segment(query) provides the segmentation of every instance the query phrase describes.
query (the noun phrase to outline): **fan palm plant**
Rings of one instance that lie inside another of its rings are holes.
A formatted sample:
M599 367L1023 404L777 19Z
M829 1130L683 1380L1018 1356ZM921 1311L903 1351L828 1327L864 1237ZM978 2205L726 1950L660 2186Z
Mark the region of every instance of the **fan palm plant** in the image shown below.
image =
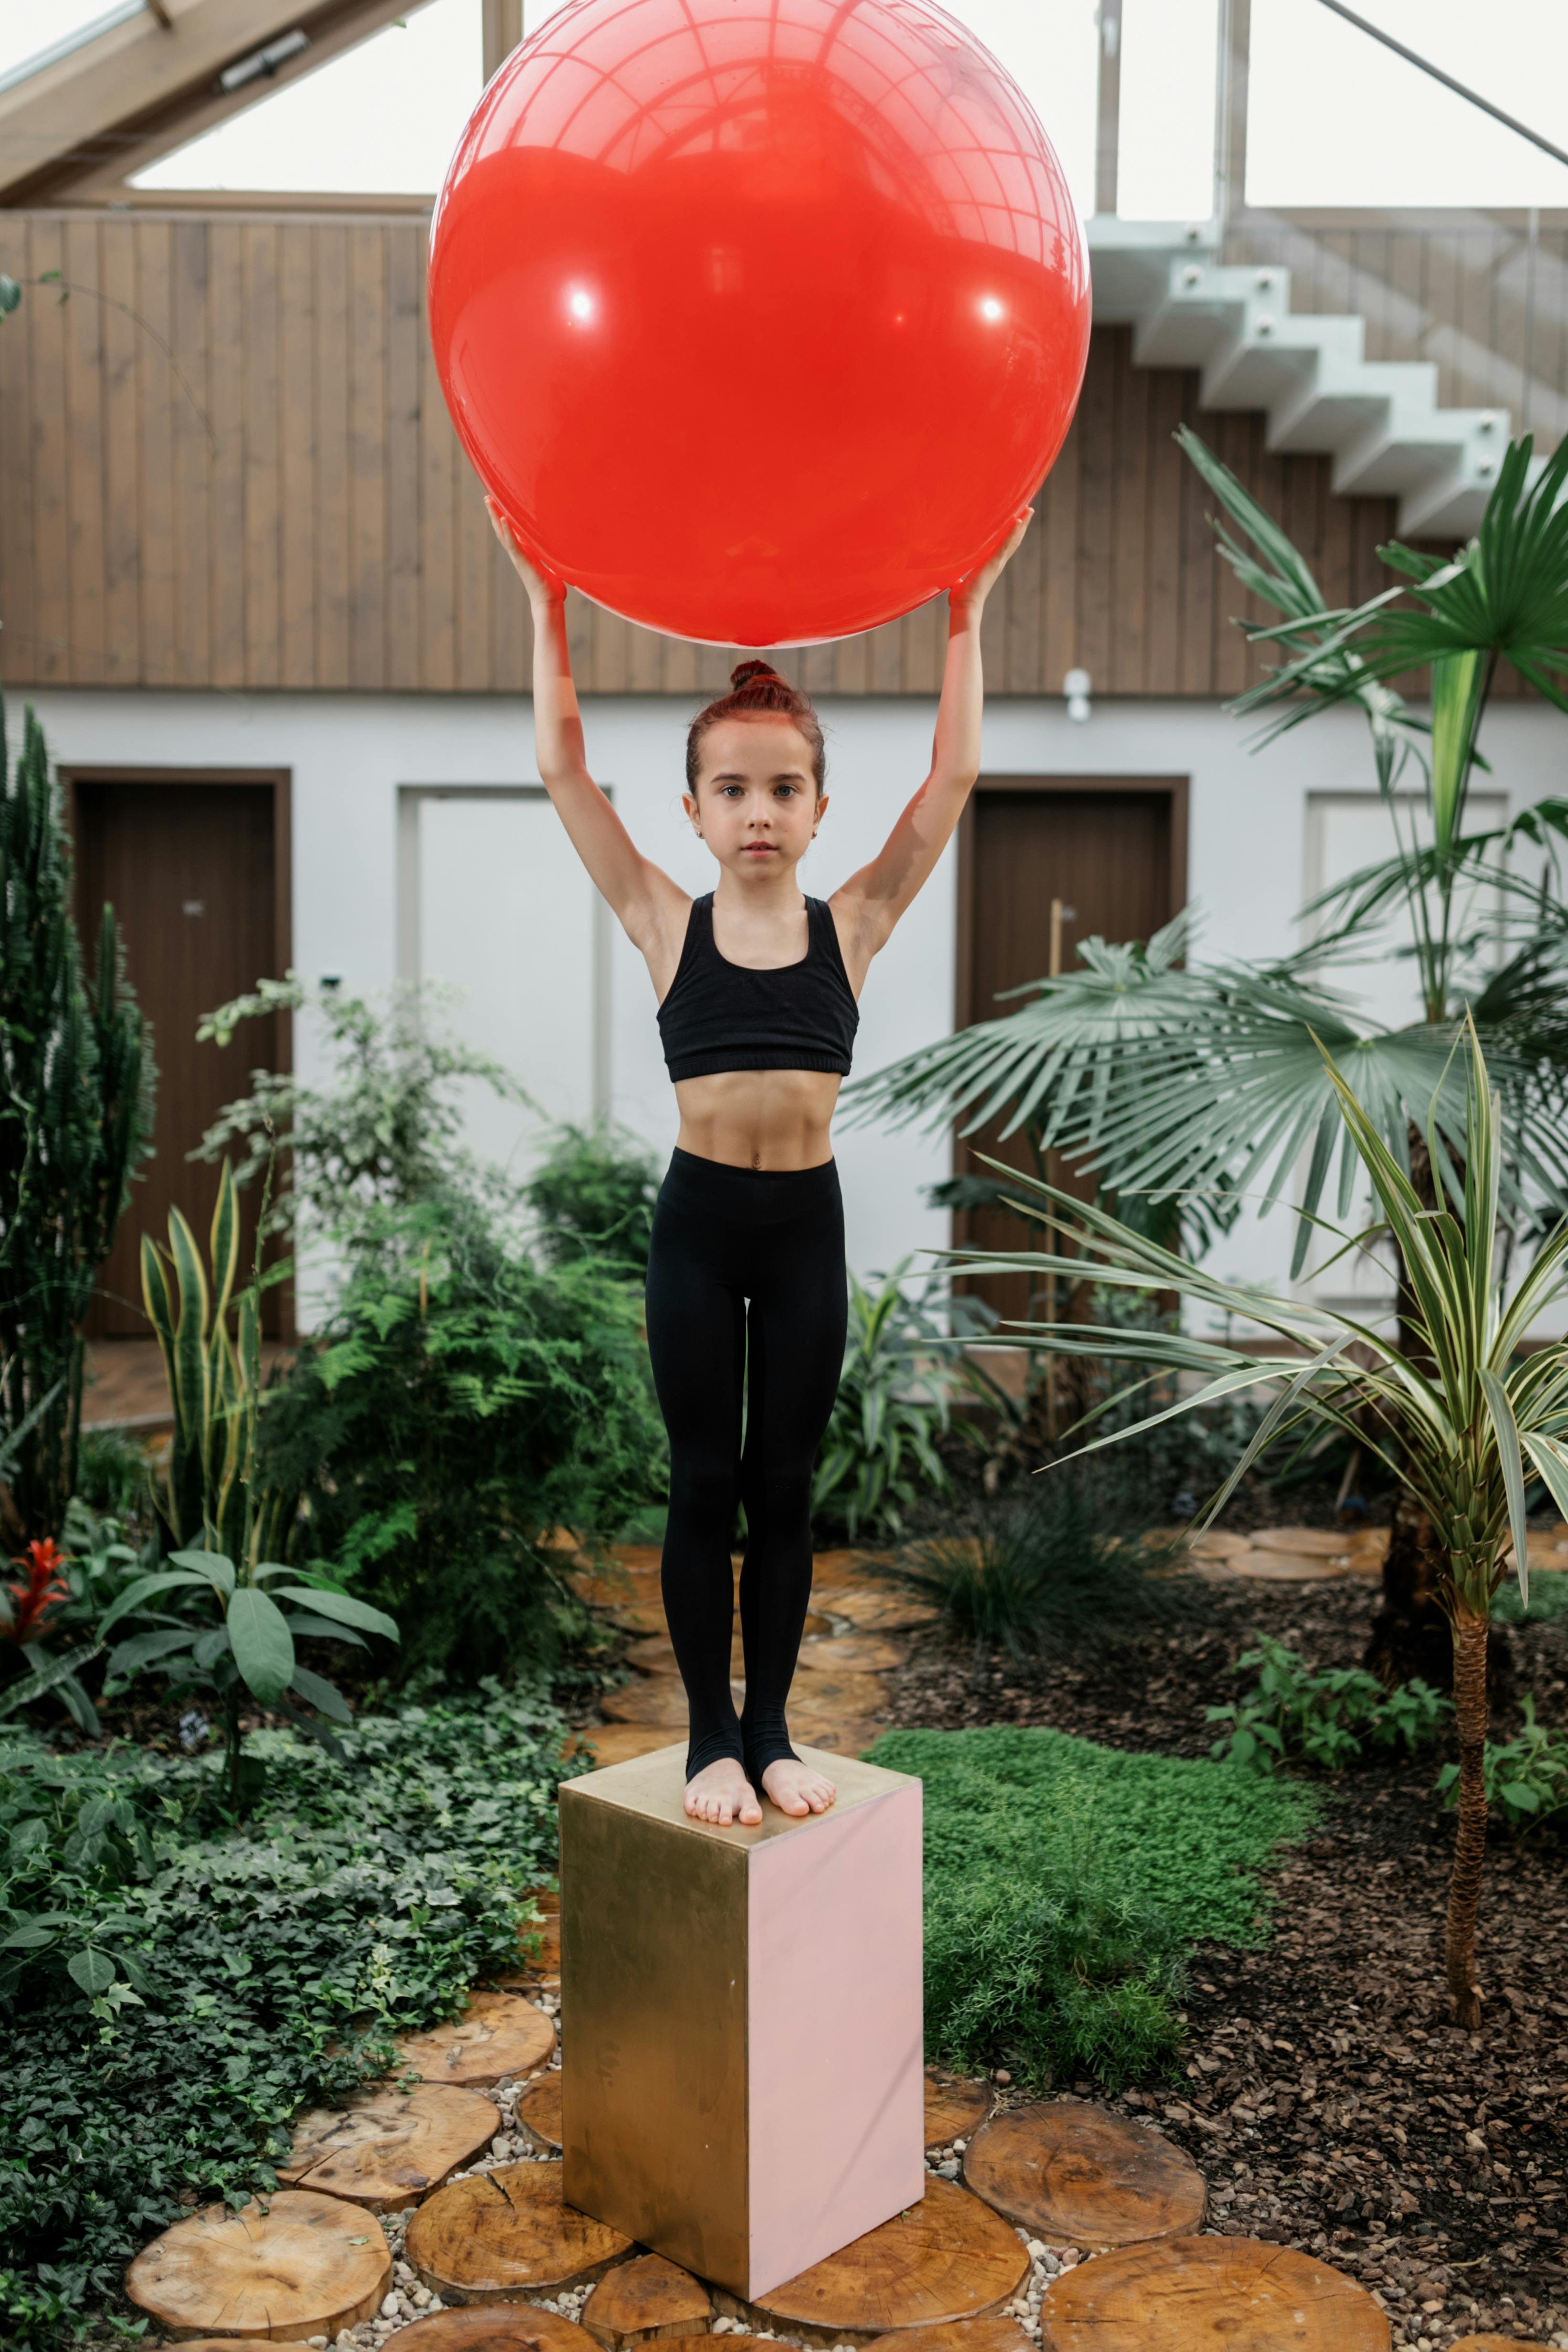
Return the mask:
M1568 441L1542 470L1526 439L1510 449L1476 541L1446 563L1396 545L1381 551L1396 583L1354 611L1332 607L1288 536L1195 435L1177 436L1223 510L1218 546L1243 587L1283 617L1246 633L1285 658L1232 708L1272 711L1260 745L1332 707L1360 708L1394 831L1395 855L1314 902L1328 926L1302 954L1265 966L1178 966L1186 935L1173 926L1141 948L1085 942L1082 971L1029 984L1019 1009L925 1049L846 1089L849 1116L1030 1136L1038 1171L1051 1149L1115 1197L1139 1191L1180 1201L1192 1244L1203 1247L1250 1196L1263 1213L1293 1190L1302 1210L1291 1275L1301 1274L1312 1225L1337 1181L1337 1216L1348 1216L1360 1165L1317 1045L1326 1045L1393 1158L1431 1210L1438 1204L1421 1138L1434 1125L1453 1167L1464 1094L1448 1063L1460 1013L1472 1013L1507 1111L1502 1196L1521 1234L1530 1202L1553 1214L1568 1199L1568 911L1543 881L1528 888L1507 864L1516 840L1555 853L1568 837L1568 800L1538 803L1506 829L1470 831L1466 812L1482 719L1502 660L1568 710ZM1434 1629L1428 1586L1439 1562L1419 1517L1396 1521L1375 1654L1382 1672L1442 1671L1422 1636ZM1415 945L1420 1017L1391 1029L1362 1014L1312 970L1329 953L1371 952L1403 907ZM1413 765L1423 778L1431 840L1401 834L1399 782ZM1430 724L1411 712L1391 681L1426 665L1432 679ZM1463 911L1483 887L1500 911L1467 929ZM1406 1352L1415 1345L1409 1284L1399 1284Z
M1446 1975L1458 2021L1473 2030L1481 2017L1474 1945L1486 1831L1487 1650L1490 1608L1511 1558L1522 1597L1528 1598L1525 1484L1537 1476L1568 1516L1568 1342L1521 1352L1531 1326L1568 1292L1568 1218L1548 1236L1511 1296L1500 1277L1505 1121L1474 1024L1467 1021L1457 1054L1465 1076L1464 1118L1451 1156L1434 1118L1426 1139L1443 1196L1429 1209L1331 1053L1321 1057L1344 1130L1402 1255L1412 1295L1413 1349L1333 1308L1218 1279L1098 1208L1029 1175L1009 1178L1020 1204L1076 1253L1044 1263L1082 1270L1081 1250L1093 1261L1095 1281L1152 1293L1175 1292L1213 1315L1286 1341L1303 1360L1296 1370L1243 1342L1090 1325L1017 1326L1030 1345L1055 1352L1113 1357L1202 1376L1195 1392L1078 1450L1088 1453L1246 1390L1278 1390L1254 1436L1202 1515L1208 1525L1266 1445L1323 1424L1352 1433L1413 1497L1439 1536L1443 1566L1438 1597L1452 1623L1459 1756L1458 1823L1447 1917ZM1366 1246L1367 1238L1303 1217L1313 1231L1333 1233L1342 1254ZM1001 1254L955 1253L966 1271L1014 1265Z
M1492 1078L1510 1107L1504 1190L1568 1200L1568 1041L1558 1012L1568 965L1568 919L1561 903L1534 889L1514 905L1531 927L1511 961L1479 984L1460 968L1464 947L1455 912L1463 877L1517 889L1503 860L1510 835L1465 832L1466 803L1481 719L1501 657L1568 710L1555 678L1568 665L1567 441L1532 486L1530 441L1511 447L1477 540L1447 564L1396 545L1382 551L1400 582L1354 613L1327 606L1304 558L1236 478L1185 427L1178 438L1235 527L1218 526L1218 546L1242 585L1286 616L1246 634L1281 646L1289 658L1231 707L1241 712L1281 705L1261 744L1327 709L1351 702L1365 714L1379 788L1388 799L1413 759L1426 777L1434 843L1396 840L1396 858L1340 886L1338 924L1301 955L1268 965L1180 965L1190 941L1182 917L1143 947L1082 943L1083 970L1027 984L1019 1009L922 1049L844 1090L851 1118L960 1125L965 1137L1000 1120L999 1140L1026 1131L1040 1162L1051 1149L1113 1190L1193 1193L1199 1222L1229 1223L1248 1192L1268 1206L1285 1195L1305 1157L1301 1205L1315 1216L1338 1163L1339 1215L1347 1213L1357 1165L1315 1040L1328 1044L1403 1170L1430 1116L1451 1146L1463 1093L1443 1080L1457 1021L1469 1003L1489 1045ZM1423 1017L1392 1030L1366 1018L1312 974L1312 962L1384 921L1401 895L1411 908ZM1568 837L1568 802L1538 803L1510 833L1542 843ZM1433 671L1431 730L1408 709L1389 679L1427 664ZM1389 600L1409 593L1417 609L1394 612ZM1308 1240L1302 1229L1291 1273L1300 1273Z
M1424 755L1431 844L1396 838L1396 856L1341 883L1316 905L1338 904L1342 920L1319 950L1403 899L1410 917L1426 1020L1437 1024L1450 1017L1464 942L1455 926L1456 902L1463 884L1479 879L1524 899L1527 918L1538 894L1511 875L1499 851L1510 845L1503 831L1467 834L1465 818L1479 731L1500 666L1505 660L1544 698L1568 713L1568 441L1542 467L1528 436L1508 448L1476 539L1448 562L1394 541L1378 551L1385 564L1400 576L1393 586L1354 609L1300 609L1315 583L1292 581L1283 563L1277 583L1221 528L1220 547L1242 581L1287 614L1281 622L1247 631L1252 643L1279 645L1289 656L1236 701L1238 713L1276 709L1264 743L1349 698L1359 702L1372 723L1380 788L1387 797L1414 741L1413 722L1388 681L1425 668L1430 673L1429 755ZM1256 538L1259 511L1198 440L1183 428L1184 447L1243 530ZM1557 845L1568 832L1568 802L1551 798L1531 811L1524 832ZM1298 608L1290 610L1281 590L1295 590Z

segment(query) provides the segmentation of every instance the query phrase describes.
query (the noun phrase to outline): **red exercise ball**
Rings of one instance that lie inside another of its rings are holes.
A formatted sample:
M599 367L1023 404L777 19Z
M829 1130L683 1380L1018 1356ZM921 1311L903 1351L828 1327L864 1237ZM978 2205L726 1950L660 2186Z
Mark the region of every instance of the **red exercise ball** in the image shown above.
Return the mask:
M570 0L498 70L463 136L433 218L429 308L437 367L464 446L524 543L548 567L615 613L686 639L760 646L834 638L908 612L979 562L1037 489L1067 433L1086 360L1090 299L1085 245L1061 169L1036 116L1005 71L965 29L919 0Z

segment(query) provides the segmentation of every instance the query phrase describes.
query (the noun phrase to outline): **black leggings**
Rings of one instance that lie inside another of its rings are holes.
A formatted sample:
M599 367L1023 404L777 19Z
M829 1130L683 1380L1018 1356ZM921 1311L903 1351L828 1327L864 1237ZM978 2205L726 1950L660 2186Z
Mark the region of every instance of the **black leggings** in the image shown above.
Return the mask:
M670 1507L661 1569L665 1613L689 1704L688 1777L723 1756L741 1759L755 1786L770 1762L793 1756L784 1715L811 1587L810 1491L816 1451L833 1410L848 1324L842 1209L835 1163L792 1171L757 1171L708 1160L676 1149L657 1201L649 1253L646 1319L654 1380L671 1444ZM737 1718L729 1687L734 1606L731 1546L738 1500L746 1505L747 1541L739 1589L747 1699Z

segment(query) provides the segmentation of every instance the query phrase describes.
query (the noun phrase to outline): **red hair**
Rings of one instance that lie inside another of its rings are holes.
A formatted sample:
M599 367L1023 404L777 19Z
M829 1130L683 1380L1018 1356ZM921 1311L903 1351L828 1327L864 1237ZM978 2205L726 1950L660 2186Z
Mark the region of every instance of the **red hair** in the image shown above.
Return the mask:
M767 662L754 658L741 662L732 670L730 691L711 703L692 720L687 738L685 769L688 791L695 797L702 737L716 724L730 719L776 716L788 719L803 736L810 750L812 772L819 798L825 782L825 748L821 722L808 696L781 677Z

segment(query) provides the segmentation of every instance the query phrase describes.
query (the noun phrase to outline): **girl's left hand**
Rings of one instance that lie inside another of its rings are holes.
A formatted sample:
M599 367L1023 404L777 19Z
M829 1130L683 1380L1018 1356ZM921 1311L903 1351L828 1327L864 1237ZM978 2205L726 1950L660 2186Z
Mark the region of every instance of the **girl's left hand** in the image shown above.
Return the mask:
M1030 506L1014 519L988 556L949 589L949 607L978 613L1000 573L1021 542L1035 509Z

